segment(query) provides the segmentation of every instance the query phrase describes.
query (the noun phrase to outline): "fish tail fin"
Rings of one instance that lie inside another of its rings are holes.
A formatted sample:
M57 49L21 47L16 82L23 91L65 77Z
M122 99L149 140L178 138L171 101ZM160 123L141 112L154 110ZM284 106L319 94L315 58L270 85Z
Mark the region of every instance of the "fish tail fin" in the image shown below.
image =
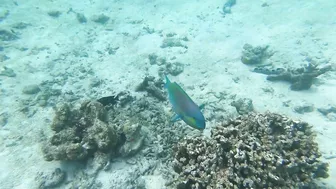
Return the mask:
M166 82L164 86L165 86L166 89L170 83L171 83L168 77L167 76L166 74L165 77Z

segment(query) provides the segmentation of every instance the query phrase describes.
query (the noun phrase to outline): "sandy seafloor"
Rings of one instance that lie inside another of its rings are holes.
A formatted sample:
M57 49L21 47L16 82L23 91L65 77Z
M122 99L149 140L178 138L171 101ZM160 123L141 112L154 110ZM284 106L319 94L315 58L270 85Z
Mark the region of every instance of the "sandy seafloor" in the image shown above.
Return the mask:
M330 163L330 177L323 181L328 188L336 188L336 158L329 158L336 155L336 123L323 115L315 109L336 104L336 73L332 71L319 77L311 88L305 91L291 91L288 83L267 81L265 75L251 72L252 67L243 64L240 59L243 45L248 43L254 46L267 44L275 53L268 61L280 66L286 65L297 66L306 64L307 55L320 61L326 61L334 66L336 62L336 1L324 0L309 1L305 0L239 1L232 8L232 12L224 17L221 13L224 1L214 0L210 1L172 0L125 0L105 1L101 0L65 1L43 1L35 0L21 1L1 0L0 12L9 10L9 15L0 24L1 29L10 29L13 24L23 22L32 24L26 28L18 31L20 38L6 43L3 53L10 58L0 63L0 67L5 66L14 70L16 77L0 76L0 112L8 115L7 124L0 128L0 189L20 189L33 188L37 173L57 168L61 163L44 161L40 145L40 131L50 132L50 121L54 115L54 109L50 106L35 108L36 112L30 117L18 110L22 107L21 100L29 97L21 91L26 85L37 84L54 77L68 76L68 83L62 87L62 91L74 91L82 100L96 98L120 91L127 90L133 91L145 75L158 76L158 66L149 64L148 55L154 53L161 57L172 59L185 64L184 72L175 77L170 76L171 80L180 83L197 102L211 102L214 98L208 92L236 94L238 98L252 98L255 109L260 112L270 111L284 114L295 119L301 119L313 125L318 134L317 138L323 155L322 160ZM186 42L187 49L179 47L165 48L160 47L165 36L170 33L175 33L179 37L186 37L190 40ZM160 175L146 176L147 188L164 188L164 179ZM300 114L294 111L293 107L307 103L313 104L315 110L309 113ZM114 177L102 172L97 178L104 184L104 188L111 188ZM103 25L90 20L93 16L103 14L110 17L109 21ZM85 15L88 20L86 24L79 23L73 12L66 13L70 8ZM96 77L104 83L95 88L90 88L89 82ZM118 170L118 182L122 182L122 178L127 168L121 164ZM62 14L57 18L53 18L46 13L51 10L59 10ZM115 54L108 54L105 50L109 47L119 47ZM83 74L80 69L91 70L94 74ZM272 88L273 92L264 92L263 88ZM153 32L146 31L144 27L151 28ZM261 6L265 1L269 6ZM286 101L290 106L283 106ZM135 92L134 95L144 95ZM207 123L210 129L212 123Z

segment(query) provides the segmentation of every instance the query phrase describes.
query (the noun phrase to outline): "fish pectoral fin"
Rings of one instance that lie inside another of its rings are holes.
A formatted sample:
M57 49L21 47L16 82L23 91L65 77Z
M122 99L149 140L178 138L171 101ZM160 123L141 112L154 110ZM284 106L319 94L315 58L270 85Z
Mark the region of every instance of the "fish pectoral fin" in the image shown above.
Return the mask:
M181 120L181 116L177 114L176 113L173 117L172 115L171 122L181 121L179 120Z
M204 102L203 105L202 103L199 107L200 110L203 110L205 106Z

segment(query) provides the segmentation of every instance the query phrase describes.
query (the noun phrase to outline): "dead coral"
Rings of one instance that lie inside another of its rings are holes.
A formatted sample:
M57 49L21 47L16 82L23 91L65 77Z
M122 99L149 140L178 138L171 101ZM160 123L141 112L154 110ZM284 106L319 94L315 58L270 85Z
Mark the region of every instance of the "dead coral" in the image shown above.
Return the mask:
M95 101L87 101L82 104L79 110L71 109L69 105L65 104L58 108L56 115L51 126L52 130L56 132L43 147L44 156L47 161L58 160L78 160L85 159L98 151L103 152L107 152L116 147L118 136L113 127L106 122L106 111L103 106L103 105Z
M197 189L242 188L312 188L316 187L314 179L328 177L328 164L319 161L320 153L311 126L304 122L291 120L287 117L271 113L262 114L252 113L245 116L241 116L213 129L211 133L211 139L201 137L186 139L177 145L174 162L174 169L179 175L175 182L175 186L180 189L199 188Z
M231 103L230 105L236 108L236 110L240 115L247 114L250 112L254 111L254 107L252 101L252 99L246 98L241 98L237 100L232 102Z
M141 125L137 123L127 122L123 124L123 126L122 130L126 140L124 144L122 146L119 151L122 156L128 156L133 155L140 150L143 145L145 137L141 134Z
M261 63L267 58L271 57L274 53L269 51L268 50L269 45L265 46L261 46L253 47L253 46L249 44L245 44L243 48L241 60L244 64L257 64Z
M173 62L175 63L170 63L166 64L166 72L174 76L176 76L180 74L184 71L184 64L183 64L179 62Z
M156 98L161 101L166 101L166 96L162 89L163 89L164 82L161 80L163 79L155 80L155 77L150 76L146 76L142 82L136 87L136 92L143 92L145 91L150 95Z
M53 172L49 173L45 173L41 172L36 176L35 180L37 181L38 185L37 189L46 189L59 187L65 180L66 178L66 172L65 172L59 168L56 168Z
M168 37L164 39L161 46L159 47L164 48L180 47L187 49L188 49L187 45L186 45L182 42L185 40L178 38L172 37Z
M286 81L291 83L290 89L296 91L309 89L312 85L315 78L331 70L332 69L331 65L327 65L320 67L318 67L318 65L313 63L309 63L308 65L301 68L295 69L277 69L273 71L265 68L264 69L256 68L254 70L255 72L262 73L268 75L266 80L273 81Z

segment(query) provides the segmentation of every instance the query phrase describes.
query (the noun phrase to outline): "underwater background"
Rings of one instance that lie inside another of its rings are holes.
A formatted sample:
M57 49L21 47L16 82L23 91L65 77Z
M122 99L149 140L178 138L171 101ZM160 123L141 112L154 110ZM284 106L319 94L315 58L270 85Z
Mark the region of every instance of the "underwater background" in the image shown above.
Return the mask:
M180 189L259 188L336 188L336 53L336 1L328 0L222 0L201 1L197 0L87 0L80 1L49 0L0 0L0 189L45 189L49 188L84 189L153 189L176 188ZM166 75L178 89L179 95L167 86ZM197 123L198 116L205 117L205 129ZM194 106L193 110L188 109L187 101Z

